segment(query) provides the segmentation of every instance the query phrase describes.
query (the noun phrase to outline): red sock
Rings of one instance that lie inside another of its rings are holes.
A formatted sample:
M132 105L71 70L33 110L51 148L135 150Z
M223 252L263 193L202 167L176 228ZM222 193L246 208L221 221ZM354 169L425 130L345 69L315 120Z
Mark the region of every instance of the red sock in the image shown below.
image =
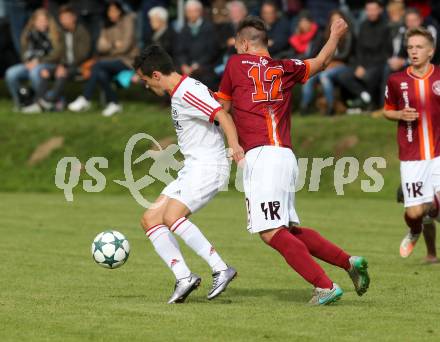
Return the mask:
M316 231L312 229L308 228L300 227L291 227L290 231L293 235L304 243L308 249L311 254L319 259L331 264L342 268L348 271L351 266L349 262L350 255L349 255L343 250L339 247L327 240L323 237Z
M311 256L306 246L286 229L281 229L273 236L269 244L281 254L289 265L307 281L316 287L325 288L333 288L333 282L328 277L323 270Z
M410 218L406 213L405 213L404 217L407 225L408 225L412 234L420 234L422 231L422 225L423 217L422 217L415 219Z

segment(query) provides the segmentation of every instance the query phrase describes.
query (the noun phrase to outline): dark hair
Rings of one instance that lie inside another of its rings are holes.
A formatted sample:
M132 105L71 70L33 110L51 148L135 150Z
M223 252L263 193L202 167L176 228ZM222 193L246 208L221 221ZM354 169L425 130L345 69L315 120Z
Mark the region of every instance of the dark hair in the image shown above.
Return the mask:
M120 12L121 14L120 18L122 18L127 12L123 4L120 0L111 0L107 2L107 4L105 12L104 26L107 28L112 26L116 24L112 22L111 22L109 18L108 17L108 10L111 6L115 6Z
M248 16L242 20L239 24L237 30L237 36L241 36L246 39L260 45L267 46L268 44L268 38L266 25L263 20L257 17L253 16Z
M72 5L67 4L59 7L58 14L59 15L66 13L69 13L74 15L77 16L77 12L76 11Z
M372 3L374 3L383 8L384 6L383 1L379 0L367 0L365 3L365 5Z
M171 73L176 71L174 64L169 54L161 47L157 45L152 45L147 47L142 51L140 55L136 56L133 65L134 70L139 70L143 73L141 74L151 77L154 71L158 71L165 75L170 75Z
M420 10L417 8L410 8L406 9L405 13L405 17L410 14L414 14L420 17L422 17Z
M425 28L423 27L420 27L416 28L407 30L407 31L405 35L405 41L407 46L408 44L408 40L410 37L417 36L421 36L428 40L432 47L435 47L435 40L431 32Z

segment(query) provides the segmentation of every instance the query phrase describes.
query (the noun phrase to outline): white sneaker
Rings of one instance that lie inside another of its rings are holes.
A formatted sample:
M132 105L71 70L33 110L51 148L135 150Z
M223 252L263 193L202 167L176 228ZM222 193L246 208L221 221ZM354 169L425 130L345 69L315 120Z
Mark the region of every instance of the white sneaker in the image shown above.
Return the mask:
M117 113L122 111L122 106L116 103L112 102L111 102L107 104L106 108L102 111L102 115L106 117L109 117Z
M33 114L40 113L42 112L42 108L36 103L34 103L32 104L21 108L21 113L26 114Z
M79 96L75 101L71 102L68 106L68 108L70 111L77 112L88 110L91 106L90 101L88 101L85 97L81 96Z

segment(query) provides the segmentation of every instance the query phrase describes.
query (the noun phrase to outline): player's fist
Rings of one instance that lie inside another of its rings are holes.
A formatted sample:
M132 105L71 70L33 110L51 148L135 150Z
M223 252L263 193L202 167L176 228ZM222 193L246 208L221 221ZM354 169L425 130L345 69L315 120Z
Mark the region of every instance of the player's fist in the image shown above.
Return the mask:
M331 25L331 35L339 39L340 38L345 34L348 28L348 25L344 19L340 18L338 19L336 19Z
M400 111L400 120L411 122L417 120L419 116L419 113L415 110L417 109L413 108L408 107L410 108L406 108Z
M234 160L238 165L242 159L243 161L244 155L244 151L242 147L238 144L234 146L231 146L231 155Z

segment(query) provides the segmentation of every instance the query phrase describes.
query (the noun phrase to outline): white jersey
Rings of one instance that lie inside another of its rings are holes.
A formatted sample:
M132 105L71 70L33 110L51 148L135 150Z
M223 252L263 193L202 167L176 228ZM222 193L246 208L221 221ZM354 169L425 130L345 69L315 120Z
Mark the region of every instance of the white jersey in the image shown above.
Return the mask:
M185 158L186 163L195 161L204 163L205 162L210 163L214 162L223 164L227 162L224 142L223 133L217 122L214 121L215 116L222 107L213 97L207 87L202 83L184 75L171 94L171 99L172 117L176 131L178 142L181 152Z

